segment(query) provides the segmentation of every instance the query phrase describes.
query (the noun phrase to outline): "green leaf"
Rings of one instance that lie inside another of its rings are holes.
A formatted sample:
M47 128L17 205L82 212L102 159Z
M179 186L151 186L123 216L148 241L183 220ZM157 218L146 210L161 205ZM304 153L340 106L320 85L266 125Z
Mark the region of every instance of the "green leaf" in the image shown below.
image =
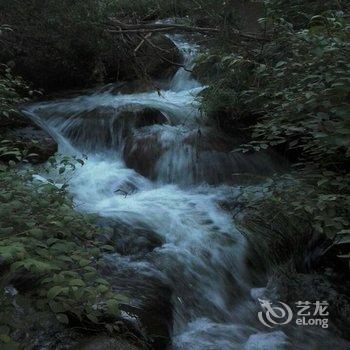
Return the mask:
M60 286L55 286L51 288L50 288L48 292L47 291L47 296L49 300L51 300L58 296L61 293L65 290L65 288Z
M62 314L56 314L56 317L59 322L64 324L68 324L69 323L69 319L68 318L65 314L61 313Z
M115 299L109 299L111 300L107 300L106 304L107 312L111 315L117 315L119 312L119 304L117 300Z
M69 285L72 286L79 286L83 287L85 286L85 282L81 279L73 279L69 281Z
M100 247L102 248L100 249L107 251L111 251L111 252L115 251L114 247L110 245L104 245Z
M345 236L339 239L341 240L337 241L337 244L350 244L350 235L346 235L348 236Z
M89 320L96 324L100 323L99 322L97 317L95 317L97 316L91 313L90 313L86 315Z

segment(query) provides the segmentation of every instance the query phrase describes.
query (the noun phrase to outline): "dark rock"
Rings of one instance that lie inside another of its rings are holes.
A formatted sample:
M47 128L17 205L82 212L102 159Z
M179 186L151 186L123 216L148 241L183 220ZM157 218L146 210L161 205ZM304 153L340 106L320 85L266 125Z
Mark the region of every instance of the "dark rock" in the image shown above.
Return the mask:
M48 133L41 129L39 129L34 126L31 126L19 129L11 130L7 133L7 137L15 140L20 143L23 148L28 150L29 160L34 163L41 163L46 161L46 160L57 152L57 143ZM32 156L29 155L32 154Z
M140 334L151 340L152 345L151 348L157 350L162 350L166 349L170 341L170 331L172 324L172 314L171 291L156 271L152 263L153 250L163 244L162 239L153 231L142 223L138 222L136 215L132 223L127 224L113 219L101 218L98 223L104 231L103 237L103 241L115 247L118 253L106 256L106 263L101 272L109 281L115 291L120 294L128 296L130 302L120 305L123 320L131 319L134 327L133 333Z
M231 151L233 148L232 142L223 137L213 135L200 134L199 136L197 131L196 133L192 133L184 139L184 143L196 148L199 151L215 151L227 153Z
M131 225L129 225L119 221L103 219L100 223L103 226L108 226L108 232L105 232L103 238L106 243L115 247L116 251L120 254L126 256L133 256L142 257L151 252L156 248L162 245L163 243L162 239L151 229L144 224L135 222Z
M149 178L153 179L154 175L154 169L156 164L160 157L166 150L160 141L158 134L149 134L142 137L138 137L136 138L132 135L127 138L125 142L124 150L123 154L124 160L127 166L135 170L142 175Z
M152 349L158 350L162 350L166 349L170 341L170 330L172 326L172 315L171 290L158 278L149 274L144 274L138 269L136 264L119 261L118 255L109 258L108 266L104 272L111 281L111 283L116 292L129 296L130 300L129 304L124 304L120 305L120 309L126 314L136 318L140 327L140 332L150 339L152 344ZM113 260L116 264L113 268Z
M128 128L138 128L155 124L164 124L168 122L167 117L157 109L131 103L117 108L109 106L101 106L72 115L66 114L61 116L67 118L71 117L85 121L95 120L107 122L112 121L117 124L118 129L124 126ZM45 118L45 110L43 115Z
M71 118L77 121L76 123L71 123L69 127L65 129L65 136L75 145L81 147L85 150L89 150L94 151L98 149L112 149L121 146L125 139L131 134L133 130L146 126L157 124L164 124L168 122L167 118L163 113L156 109L142 106L135 104L129 104L116 108L109 106L101 106L88 110L73 114L71 112L59 116L63 119ZM41 112L42 117L45 118L51 115L51 111L44 110ZM57 118L59 114L55 113L53 117Z
M126 129L127 126L130 130L130 127L139 128L156 124L168 124L168 119L163 113L156 109L137 105L130 104L120 108L116 111L118 116L117 120L120 125Z
M157 128L143 128L130 135L126 138L123 156L126 165L144 176L153 180L157 180L185 185L204 182L211 184L228 183L233 185L242 181L238 174L256 174L261 179L261 175L268 174L281 168L267 153L244 154L237 152L231 152L233 145L222 137L190 130L184 132L175 127L171 130L159 127ZM164 133L171 136L164 137Z
M29 299L27 298L25 302L21 299L14 298L14 303L15 307L11 313L11 320L9 320L14 328L14 332L11 333L11 337L15 342L20 344L20 349L31 350L35 350L39 349L44 350L54 349L61 350L65 350L72 349L84 336L84 335L75 330L66 328L66 327L58 322L54 314L50 312L39 312L29 304Z
M298 301L308 301L312 302L319 301L326 301L330 304L328 308L330 324L330 332L337 333L345 338L350 339L348 330L350 329L350 284L348 280L336 275L328 274L306 274L287 272L282 269L273 275L268 284L268 289L274 290L278 300L283 300L291 305Z
M1 118L0 127L0 135L4 140L8 140L11 145L11 148L16 148L27 153L24 155L27 160L33 163L41 163L46 161L46 160L57 152L57 143L49 134L38 126L27 117L21 115L17 115L9 118ZM2 157L2 160L7 161L12 160L11 155L6 157Z
M74 349L79 350L136 350L140 349L140 348L129 342L125 340L112 338L111 337L103 336L97 336L99 337L94 337L84 341L76 346Z

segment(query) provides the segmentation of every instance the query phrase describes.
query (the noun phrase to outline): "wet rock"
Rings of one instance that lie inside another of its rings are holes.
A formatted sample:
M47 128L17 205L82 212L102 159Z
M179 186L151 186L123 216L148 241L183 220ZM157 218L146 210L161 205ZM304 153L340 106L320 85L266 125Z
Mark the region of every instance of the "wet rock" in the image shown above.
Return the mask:
M66 119L71 118L71 123L65 130L65 136L69 138L73 144L88 150L93 151L101 149L107 149L111 150L121 146L126 138L136 129L146 126L157 124L167 124L167 118L163 113L156 109L133 104L129 104L116 108L109 106L101 106L74 114L70 113L60 116ZM46 111L42 111L44 116Z
M142 175L149 178L154 179L155 174L154 173L155 166L160 157L166 150L160 140L158 134L149 134L142 137L135 138L133 134L126 139L124 148L123 153L124 160L127 166L135 170Z
M131 225L115 220L100 219L100 225L109 228L104 234L103 238L106 243L115 247L116 251L120 254L124 256L143 257L164 243L161 237L143 223L139 223L136 221Z
M154 108L147 107L140 105L131 103L116 108L109 106L100 106L92 109L69 115L69 113L61 117L72 117L75 119L80 119L83 121L97 120L96 121L116 123L117 130L123 127L126 128L138 128L150 125L167 123L167 117L160 111Z
M202 133L199 131L195 131L197 132L193 132L186 137L185 137L183 141L184 143L196 148L199 151L215 151L219 152L228 153L232 151L233 147L232 141L220 135L215 135L211 133Z
M45 130L39 129L34 126L30 126L24 128L12 130L6 134L7 136L15 140L21 144L21 148L27 149L29 154L33 154L33 156L29 156L30 161L34 163L41 163L46 161L46 160L57 152L57 143Z
M167 124L168 120L164 113L156 109L137 105L130 104L117 109L118 120L118 124L122 127L130 129L131 127L135 128L139 128L156 124Z
M247 174L257 175L261 180L261 175L270 173L280 168L268 154L261 153L251 154L232 153L232 144L224 138L195 130L185 130L181 127L173 126L142 128L126 138L123 155L126 165L144 176L154 180L159 180L163 182L187 185L205 182L209 184L218 184L222 183L235 184L241 182L239 174L244 174L245 179Z
M345 338L350 339L348 331L350 328L350 285L348 281L340 276L323 274L309 274L295 273L282 269L270 278L267 288L275 291L276 298L292 305L298 301L308 301L312 302L319 301L326 301L330 304L327 310L329 313L329 319L331 323L330 327L330 331L342 336Z
M17 148L22 151L26 152L24 155L27 160L33 163L41 163L46 161L50 157L56 153L58 148L56 141L45 131L39 127L27 117L20 115L1 119L5 119L0 122L0 135L4 140L8 140L12 148ZM15 160L10 155L1 159L6 161Z
M91 338L77 345L74 349L77 350L137 350L142 348L138 347L131 343L125 340L117 339L105 336L101 336L97 337Z
M126 295L130 298L130 303L120 305L120 309L126 314L137 319L141 333L151 340L152 349L158 350L162 350L166 349L170 341L170 330L172 327L172 314L171 291L156 275L152 275L151 265L149 266L143 262L132 261L127 258L115 256L109 258L109 266L104 272L112 282L111 283L116 292ZM113 268L113 260L115 264Z
M170 341L170 331L172 323L172 313L171 290L162 279L158 270L153 266L152 259L154 250L163 244L162 239L153 231L135 217L129 216L130 223L123 223L116 219L100 218L98 223L102 228L104 233L102 239L106 243L115 247L117 253L105 256L106 263L101 271L111 283L114 291L128 297L129 303L120 304L121 316L124 321L129 320L135 334L151 339L151 349L162 350L166 349Z
M21 349L30 350L48 350L52 349L63 350L73 349L76 344L84 337L84 335L75 330L66 328L58 322L54 314L46 312L39 312L30 306L27 298L27 302L25 302L14 299L14 304L16 308L12 310L10 323L14 328L14 332L11 333L11 337L15 342L19 343Z

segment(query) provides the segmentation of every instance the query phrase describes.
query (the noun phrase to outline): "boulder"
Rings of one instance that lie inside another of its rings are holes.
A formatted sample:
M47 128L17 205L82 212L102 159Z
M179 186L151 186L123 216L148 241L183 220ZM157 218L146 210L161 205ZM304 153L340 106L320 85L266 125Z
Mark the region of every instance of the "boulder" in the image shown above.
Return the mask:
M136 128L140 128L156 124L167 124L168 120L165 114L158 110L154 108L147 107L140 105L131 104L120 107L116 110L117 116L117 121L120 127L125 129Z
M151 348L155 350L166 350L170 340L170 331L172 323L172 313L171 290L154 269L152 261L155 249L163 244L162 238L143 223L139 222L136 214L134 218L127 223L116 220L101 217L98 222L104 233L101 239L108 244L114 246L117 252L106 257L106 262L101 272L110 282L116 292L128 296L129 302L119 305L124 323L128 321L133 334L137 334L139 339L145 338L150 340L152 344Z
M69 113L63 114L59 117L66 119L71 118L77 121L65 129L65 136L75 145L86 150L94 151L106 148L110 150L123 144L125 139L136 129L156 124L165 124L168 122L167 118L163 113L156 109L134 104L128 104L117 108L110 106L100 106L74 114ZM38 113L44 118L50 115L51 111L44 110ZM57 113L53 115L57 118Z
M232 154L233 145L223 137L204 131L203 133L196 130L184 130L175 126L164 125L157 127L144 127L126 137L123 155L126 165L151 180L160 180L164 182L187 185L204 182L210 184L237 183L243 180L237 174L250 174L259 176L271 173L280 167L268 153L243 154L238 152Z
M162 246L163 242L160 236L149 227L143 223L135 221L131 224L127 224L122 222L104 218L99 221L99 224L103 227L108 227L103 236L103 239L105 243L114 247L119 254L123 256L143 257L158 247Z
M124 148L123 153L124 160L127 166L128 167L133 169L143 176L153 179L155 174L154 175L154 170L157 162L161 156L167 149L160 141L159 134L155 133L150 133L141 137L137 137L133 134L126 139Z

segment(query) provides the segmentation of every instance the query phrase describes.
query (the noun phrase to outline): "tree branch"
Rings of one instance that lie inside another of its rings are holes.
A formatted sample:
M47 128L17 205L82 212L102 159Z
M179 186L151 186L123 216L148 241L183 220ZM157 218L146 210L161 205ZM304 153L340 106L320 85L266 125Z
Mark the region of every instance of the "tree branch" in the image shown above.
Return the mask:
M117 34L135 33L136 34L146 34L152 32L175 32L182 31L186 32L209 33L218 33L221 31L219 28L191 26L179 24L152 23L144 24L146 23L138 24L126 24L114 18L109 18L110 24L114 29L108 29L109 32ZM253 34L243 33L236 29L230 30L234 32L234 34L248 40L264 41L268 41L268 38L259 36Z

